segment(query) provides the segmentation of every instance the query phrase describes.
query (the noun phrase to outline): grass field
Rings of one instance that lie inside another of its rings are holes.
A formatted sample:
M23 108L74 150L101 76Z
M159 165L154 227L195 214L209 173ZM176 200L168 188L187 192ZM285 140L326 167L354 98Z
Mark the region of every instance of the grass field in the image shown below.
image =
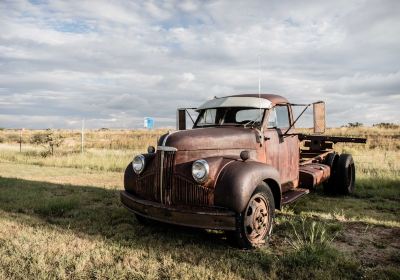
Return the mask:
M339 135L366 136L369 140L367 145L343 144L337 145L337 150L352 153L356 161L357 173L356 192L348 197L325 196L320 189L277 213L272 237L268 246L249 251L236 249L229 246L222 232L197 230L154 223L148 226L141 225L119 202L119 191L122 187L123 170L134 153L144 151L149 144L153 144L164 131L89 131L86 135L86 149L84 154L80 154L79 132L63 131L54 131L64 137L63 144L55 149L54 155L44 157L41 153L45 147L30 144L32 136L43 131L24 131L22 152L19 152L19 131L7 130L0 131L0 279L226 279L400 279L400 129L366 128L340 128L328 130L328 134Z

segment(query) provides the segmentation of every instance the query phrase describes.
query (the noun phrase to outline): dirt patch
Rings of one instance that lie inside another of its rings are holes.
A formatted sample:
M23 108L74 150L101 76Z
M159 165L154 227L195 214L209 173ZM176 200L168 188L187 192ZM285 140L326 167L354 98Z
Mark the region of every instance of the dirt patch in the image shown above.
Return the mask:
M346 251L351 253L358 257L359 260L366 266L370 266L394 264L398 264L399 260L400 240L399 241L400 232L400 228L391 228L367 225L362 223L346 223L343 230L335 239L333 245L342 251Z

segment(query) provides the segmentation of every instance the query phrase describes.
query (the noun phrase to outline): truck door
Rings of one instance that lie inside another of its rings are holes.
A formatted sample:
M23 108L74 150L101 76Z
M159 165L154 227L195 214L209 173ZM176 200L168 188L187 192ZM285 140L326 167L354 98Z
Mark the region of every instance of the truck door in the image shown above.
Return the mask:
M292 114L289 105L278 105L269 110L268 118L264 132L265 139L266 163L275 167L279 171L282 187L282 191L298 186L299 156L299 143L297 135L283 135L289 127L292 120ZM294 127L288 132L290 133L294 133Z

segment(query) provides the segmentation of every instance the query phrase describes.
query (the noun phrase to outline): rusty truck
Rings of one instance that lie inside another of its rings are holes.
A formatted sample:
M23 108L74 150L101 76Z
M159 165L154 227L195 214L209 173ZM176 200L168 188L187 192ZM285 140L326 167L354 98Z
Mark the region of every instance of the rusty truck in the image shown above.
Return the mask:
M186 129L187 108L177 109L177 130L161 136L156 147L149 146L147 153L136 155L126 169L124 176L124 190L120 193L121 203L134 213L140 222L152 220L191 227L222 230L226 232L228 238L241 248L251 248L265 243L272 231L275 211L305 195L316 186L322 184L326 193L347 195L353 192L355 185L355 165L351 154L339 154L333 149L333 145L338 142L366 143L366 139L345 137L324 136L325 126L325 103L321 101L308 104L293 104L282 96L271 94L243 94L210 99L195 109L198 113L191 129ZM297 121L307 108L313 107L314 130L311 134L298 133L295 128ZM303 111L295 119L293 106L304 106Z

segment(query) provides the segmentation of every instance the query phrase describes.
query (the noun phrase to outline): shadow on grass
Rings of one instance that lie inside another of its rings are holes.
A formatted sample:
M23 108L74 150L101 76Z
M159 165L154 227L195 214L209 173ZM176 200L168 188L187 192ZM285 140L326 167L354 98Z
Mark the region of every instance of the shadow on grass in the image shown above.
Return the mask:
M119 190L85 186L57 184L11 178L0 178L0 209L7 212L28 214L36 218L40 218L43 222L80 233L91 235L100 235L110 239L118 239L118 241L133 241L138 245L149 246L170 243L174 246L197 242L206 246L226 246L223 233L170 225L155 222L145 226L139 224L134 215L122 206L119 200Z
M119 200L119 190L84 186L55 184L51 183L0 177L0 210L9 213L9 218L15 221L34 226L39 224L64 231L71 231L79 236L96 238L119 247L130 248L143 252L159 261L166 256L171 257L177 265L184 263L190 266L205 265L216 265L225 271L230 272L246 279L264 278L268 275L273 275L277 278L284 276L288 279L325 279L326 275L337 275L343 279L352 279L359 278L360 272L359 264L336 250L325 246L312 248L306 247L299 250L291 250L287 248L274 254L266 248L250 251L237 250L229 247L221 232L207 231L155 223L149 226L143 226L139 224L132 214L122 206ZM298 267L307 267L299 272Z
M22 224L33 226L42 226L75 233L78 237L98 239L113 246L125 248L132 252L142 252L150 258L161 260L166 257L172 258L175 263L184 263L195 266L206 263L219 264L224 263L224 269L240 275L240 278L258 278L255 274L268 273L274 260L273 256L264 250L245 251L236 249L229 246L222 232L210 231L170 225L155 222L150 225L142 226L136 219L134 215L122 206L119 199L119 190L85 186L56 184L45 182L0 177L0 211L4 211L9 214L7 218ZM226 264L224 260L229 260Z
M223 233L216 231L211 231L168 225L156 222L146 226L139 224L132 213L123 207L119 200L119 190L85 186L56 184L50 183L11 178L0 178L0 209L7 212L16 213L23 213L40 219L46 223L73 230L80 233L92 235L99 235L120 241L127 241L145 245L154 244L158 245L173 244L170 246L177 246L189 243L197 243L201 246L228 246ZM399 182L391 180L369 181L361 179L358 183L358 188L354 195L346 197L334 197L324 196L320 189L307 198L300 200L293 205L295 212L316 210L328 213L341 209L347 209L352 215L367 214L364 210L372 211L386 218L394 218L400 209L398 198L400 194ZM388 209L381 209L384 205Z

